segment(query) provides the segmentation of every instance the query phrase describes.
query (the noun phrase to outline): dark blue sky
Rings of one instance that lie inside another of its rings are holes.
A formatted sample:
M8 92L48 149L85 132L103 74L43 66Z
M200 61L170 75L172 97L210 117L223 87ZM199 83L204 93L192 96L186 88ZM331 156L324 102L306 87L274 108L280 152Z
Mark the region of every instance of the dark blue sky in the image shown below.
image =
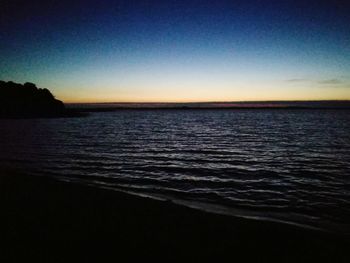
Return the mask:
M52 90L58 98L68 101L204 101L302 99L350 99L350 4L344 1L144 1L0 1L0 79L21 82L30 81Z

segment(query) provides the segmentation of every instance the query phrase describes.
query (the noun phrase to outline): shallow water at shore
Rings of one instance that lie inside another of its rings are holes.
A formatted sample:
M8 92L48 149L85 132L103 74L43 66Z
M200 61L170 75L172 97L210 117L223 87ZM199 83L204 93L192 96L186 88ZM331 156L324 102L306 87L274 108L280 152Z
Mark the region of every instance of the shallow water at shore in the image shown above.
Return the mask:
M76 181L148 195L198 203L202 209L216 207L223 208L226 212L266 220L283 221L338 232L350 232L350 110L272 110L129 110L94 113L85 118L8 120L0 120L0 165L29 173L54 176L66 180Z

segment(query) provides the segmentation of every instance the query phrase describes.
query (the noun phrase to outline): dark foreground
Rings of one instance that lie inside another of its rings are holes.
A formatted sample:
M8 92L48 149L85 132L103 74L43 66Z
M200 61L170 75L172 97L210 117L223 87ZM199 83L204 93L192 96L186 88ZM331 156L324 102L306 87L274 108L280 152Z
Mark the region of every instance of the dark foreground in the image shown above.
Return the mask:
M0 172L0 198L1 214L0 235L1 241L26 241L26 247L33 245L38 241L59 241L66 247L77 247L78 241L85 240L93 242L108 242L113 248L114 255L118 257L122 255L142 255L149 257L162 254L173 258L179 257L199 259L205 257L213 256L217 259L225 256L239 261L248 259L257 262L350 262L350 246L349 237L323 233L275 223L253 221L211 214L179 206L169 202L162 202L133 196L109 190L97 189L92 187L66 183L43 177L36 177L6 172ZM1 253L6 249L2 246Z

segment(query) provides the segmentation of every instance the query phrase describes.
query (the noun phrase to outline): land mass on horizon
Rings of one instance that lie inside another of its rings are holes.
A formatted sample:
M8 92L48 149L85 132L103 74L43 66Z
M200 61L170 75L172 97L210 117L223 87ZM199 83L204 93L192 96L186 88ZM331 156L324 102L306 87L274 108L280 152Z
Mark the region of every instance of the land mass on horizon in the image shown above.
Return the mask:
M110 111L122 109L195 109L350 109L350 100L325 100L323 101L240 101L218 102L188 102L184 103L170 102L136 102L92 103L67 103L66 108L82 111Z
M47 117L63 115L65 112L65 107L62 101L56 99L48 89L37 88L35 84L27 82L22 85L11 81L7 82L3 81L0 81L0 117Z

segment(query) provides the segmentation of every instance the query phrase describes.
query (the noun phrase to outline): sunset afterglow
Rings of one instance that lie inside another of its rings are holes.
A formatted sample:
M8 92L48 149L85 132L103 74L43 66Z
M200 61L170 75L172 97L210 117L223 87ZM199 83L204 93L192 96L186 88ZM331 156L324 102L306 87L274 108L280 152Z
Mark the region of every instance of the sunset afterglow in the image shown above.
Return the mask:
M321 1L267 1L151 1L147 2L129 1L87 1L83 6L64 1L54 3L24 3L21 7L9 4L5 8L0 35L0 80L23 82L29 81L51 90L56 97L66 102L165 102L287 100L340 100L350 99L350 33L348 8L340 3L330 6Z

